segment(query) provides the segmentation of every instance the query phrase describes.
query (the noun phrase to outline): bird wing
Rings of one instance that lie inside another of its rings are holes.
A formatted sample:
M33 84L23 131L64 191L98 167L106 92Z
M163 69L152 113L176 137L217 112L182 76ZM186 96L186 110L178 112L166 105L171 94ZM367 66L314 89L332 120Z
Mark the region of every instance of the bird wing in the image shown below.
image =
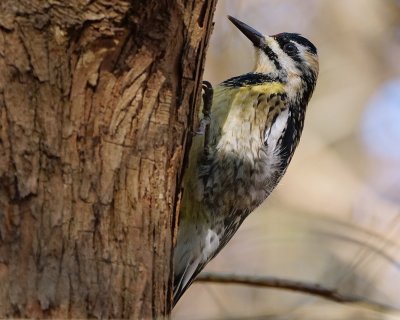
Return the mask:
M203 201L205 182L202 177L207 176L207 159L204 158L204 135L195 135L192 140L189 156L188 167L186 168L183 180L183 196L180 214L180 222L178 234L177 245L174 251L174 305L194 280L198 273L202 270L213 254L219 247L219 237L214 230L200 227L209 225L207 216L209 213L204 211L205 207ZM228 90L233 90L222 86L218 86L213 89L213 101L210 112L211 114L211 143L215 144L219 138L220 134L218 123L224 123L226 119L232 99L235 95L229 94L223 94ZM202 254L204 238L214 239L214 242L209 242L210 257L206 257Z

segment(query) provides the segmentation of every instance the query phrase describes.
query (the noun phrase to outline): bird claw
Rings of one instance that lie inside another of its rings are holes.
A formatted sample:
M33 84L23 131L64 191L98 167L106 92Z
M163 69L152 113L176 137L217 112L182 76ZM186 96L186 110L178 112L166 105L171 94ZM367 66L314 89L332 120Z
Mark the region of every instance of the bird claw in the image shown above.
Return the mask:
M211 108L213 96L213 88L210 82L206 81L203 81L202 85L203 93L202 97L203 99L203 115L205 116L209 116L209 115Z
M196 131L196 135L206 135L208 130L209 130L209 126L211 122L210 112L212 104L213 94L213 88L210 82L206 81L203 81L202 86L203 92L202 96L203 102L203 110L202 108L203 117L200 121L199 127L197 133Z

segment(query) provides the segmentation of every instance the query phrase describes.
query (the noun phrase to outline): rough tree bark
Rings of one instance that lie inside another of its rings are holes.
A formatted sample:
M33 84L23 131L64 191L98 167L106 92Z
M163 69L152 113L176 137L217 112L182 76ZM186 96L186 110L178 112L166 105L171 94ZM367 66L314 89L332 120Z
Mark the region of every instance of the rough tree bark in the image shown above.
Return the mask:
M171 255L176 224L180 173L185 152L188 133L191 129L195 104L198 99L203 60L216 0L139 0L123 1L83 0L69 1L47 0L3 0L0 4L0 317L115 318L147 318L169 314Z

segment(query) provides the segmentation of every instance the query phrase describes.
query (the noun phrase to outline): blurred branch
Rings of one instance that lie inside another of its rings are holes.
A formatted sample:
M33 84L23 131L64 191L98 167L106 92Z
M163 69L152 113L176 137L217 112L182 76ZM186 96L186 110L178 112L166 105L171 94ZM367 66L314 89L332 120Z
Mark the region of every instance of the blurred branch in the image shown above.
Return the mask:
M206 272L200 274L196 279L196 281L203 282L209 282L227 284L235 284L268 288L289 290L317 296L331 301L343 303L349 303L362 302L372 307L386 310L390 309L394 309L393 307L368 300L357 296L341 294L336 289L323 287L316 283L311 283L277 278L264 276L255 276L219 273Z

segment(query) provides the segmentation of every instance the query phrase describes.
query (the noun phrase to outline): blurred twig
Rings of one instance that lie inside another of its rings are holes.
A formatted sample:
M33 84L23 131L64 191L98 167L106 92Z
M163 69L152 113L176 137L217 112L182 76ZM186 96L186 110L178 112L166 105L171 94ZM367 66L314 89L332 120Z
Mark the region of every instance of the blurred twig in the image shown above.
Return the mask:
M352 303L361 302L366 304L371 307L388 310L389 309L393 310L393 307L368 300L364 298L351 295L347 295L340 293L335 288L327 288L315 283L297 281L264 276L255 276L231 274L206 272L200 274L195 281L204 282L208 282L228 284L236 284L268 288L279 289L285 289L317 296L331 301L343 303Z

